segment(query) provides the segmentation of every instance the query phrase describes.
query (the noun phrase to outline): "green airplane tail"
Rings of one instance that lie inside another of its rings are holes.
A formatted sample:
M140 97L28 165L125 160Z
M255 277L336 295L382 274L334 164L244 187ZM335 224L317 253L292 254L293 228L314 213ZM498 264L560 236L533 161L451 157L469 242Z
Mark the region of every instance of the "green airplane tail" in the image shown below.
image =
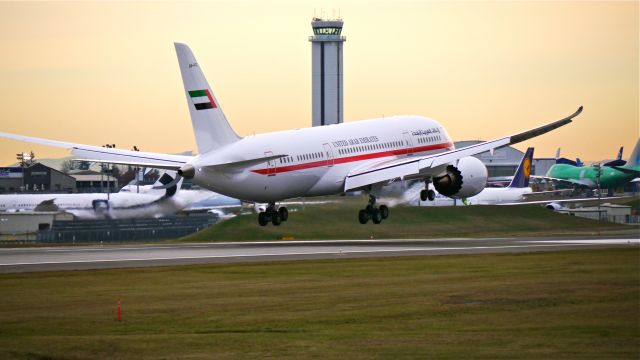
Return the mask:
M626 166L631 167L637 167L640 163L640 138L639 138L632 152L628 161L627 162Z

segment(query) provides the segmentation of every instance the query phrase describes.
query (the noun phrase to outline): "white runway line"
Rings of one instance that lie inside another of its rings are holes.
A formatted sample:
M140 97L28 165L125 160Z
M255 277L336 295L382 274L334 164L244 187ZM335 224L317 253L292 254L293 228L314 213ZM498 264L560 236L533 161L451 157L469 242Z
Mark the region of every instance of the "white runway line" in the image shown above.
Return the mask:
M546 243L569 244L593 244L595 245L600 244L604 245L619 244L621 245L626 244L640 244L640 239L596 239L592 240L558 240L536 241L526 241L532 243Z

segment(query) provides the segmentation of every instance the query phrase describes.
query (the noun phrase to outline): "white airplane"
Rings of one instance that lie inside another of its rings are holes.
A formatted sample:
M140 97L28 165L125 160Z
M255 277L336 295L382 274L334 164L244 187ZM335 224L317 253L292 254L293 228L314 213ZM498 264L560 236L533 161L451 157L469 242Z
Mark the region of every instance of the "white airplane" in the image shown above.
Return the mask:
M156 189L148 188L142 193L121 192L109 194L105 193L44 194L14 194L0 195L0 211L9 212L54 211L64 211L72 214L76 217L82 219L113 218L156 217L174 213L188 205L188 202L175 197L183 180L175 181L176 175L173 171L173 176L167 172L160 177L155 185Z
M289 198L331 195L356 190L364 190L370 195L368 205L358 213L358 219L363 224L371 220L377 224L389 215L388 206L376 206L376 196L384 185L400 180L418 179L434 186L441 194L453 198L467 198L479 193L486 186L487 170L483 163L472 155L528 140L570 123L582 110L582 106L570 116L531 130L458 149L456 149L444 126L431 119L418 116L400 116L263 134L241 138L231 127L191 50L184 44L176 43L175 46L199 154L195 156L188 156L123 150L2 133L0 137L69 149L76 159L177 170L181 176L206 189L248 202L269 203L267 209L258 214L259 225L278 224L288 219L287 207L278 207L275 203ZM434 192L424 188L424 196L434 199ZM267 116L256 121L271 121Z

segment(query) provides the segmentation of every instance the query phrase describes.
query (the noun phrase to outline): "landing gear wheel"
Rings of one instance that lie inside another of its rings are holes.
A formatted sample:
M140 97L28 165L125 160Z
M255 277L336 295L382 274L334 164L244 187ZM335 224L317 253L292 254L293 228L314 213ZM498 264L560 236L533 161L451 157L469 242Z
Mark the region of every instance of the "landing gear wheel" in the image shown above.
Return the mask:
M267 215L266 212L260 212L258 216L258 222L260 226L265 226L268 224L269 220Z
M427 192L427 199L430 201L434 201L435 199L435 194L434 190L429 189Z
M361 224L365 224L367 223L369 219L369 215L367 211L363 209L362 208L359 212L358 217L359 221Z
M371 217L374 224L380 224L382 221L382 216L379 210L375 208L371 214Z
M381 205L379 208L379 210L381 217L383 220L388 218L389 214L389 208L385 205Z
M280 207L278 210L278 214L280 215L281 221L286 222L288 219L288 211L286 207Z
M427 201L428 199L427 190L421 190L420 193L420 197L421 201Z
M271 216L272 223L274 226L278 226L281 224L282 220L282 219L279 213L274 211Z

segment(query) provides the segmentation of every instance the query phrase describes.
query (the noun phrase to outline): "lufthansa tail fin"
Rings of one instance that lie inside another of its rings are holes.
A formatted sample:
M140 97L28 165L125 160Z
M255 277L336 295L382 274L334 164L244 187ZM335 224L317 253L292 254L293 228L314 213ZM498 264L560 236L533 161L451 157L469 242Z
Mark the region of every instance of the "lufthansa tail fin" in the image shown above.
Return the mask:
M507 187L512 188L523 188L529 186L529 180L530 176L533 157L534 147L529 147L525 153L517 170L511 182Z
M187 45L179 43L175 43L175 47L177 55L194 132L199 153L202 154L219 148L241 139L234 131L228 122L203 73L192 52Z

